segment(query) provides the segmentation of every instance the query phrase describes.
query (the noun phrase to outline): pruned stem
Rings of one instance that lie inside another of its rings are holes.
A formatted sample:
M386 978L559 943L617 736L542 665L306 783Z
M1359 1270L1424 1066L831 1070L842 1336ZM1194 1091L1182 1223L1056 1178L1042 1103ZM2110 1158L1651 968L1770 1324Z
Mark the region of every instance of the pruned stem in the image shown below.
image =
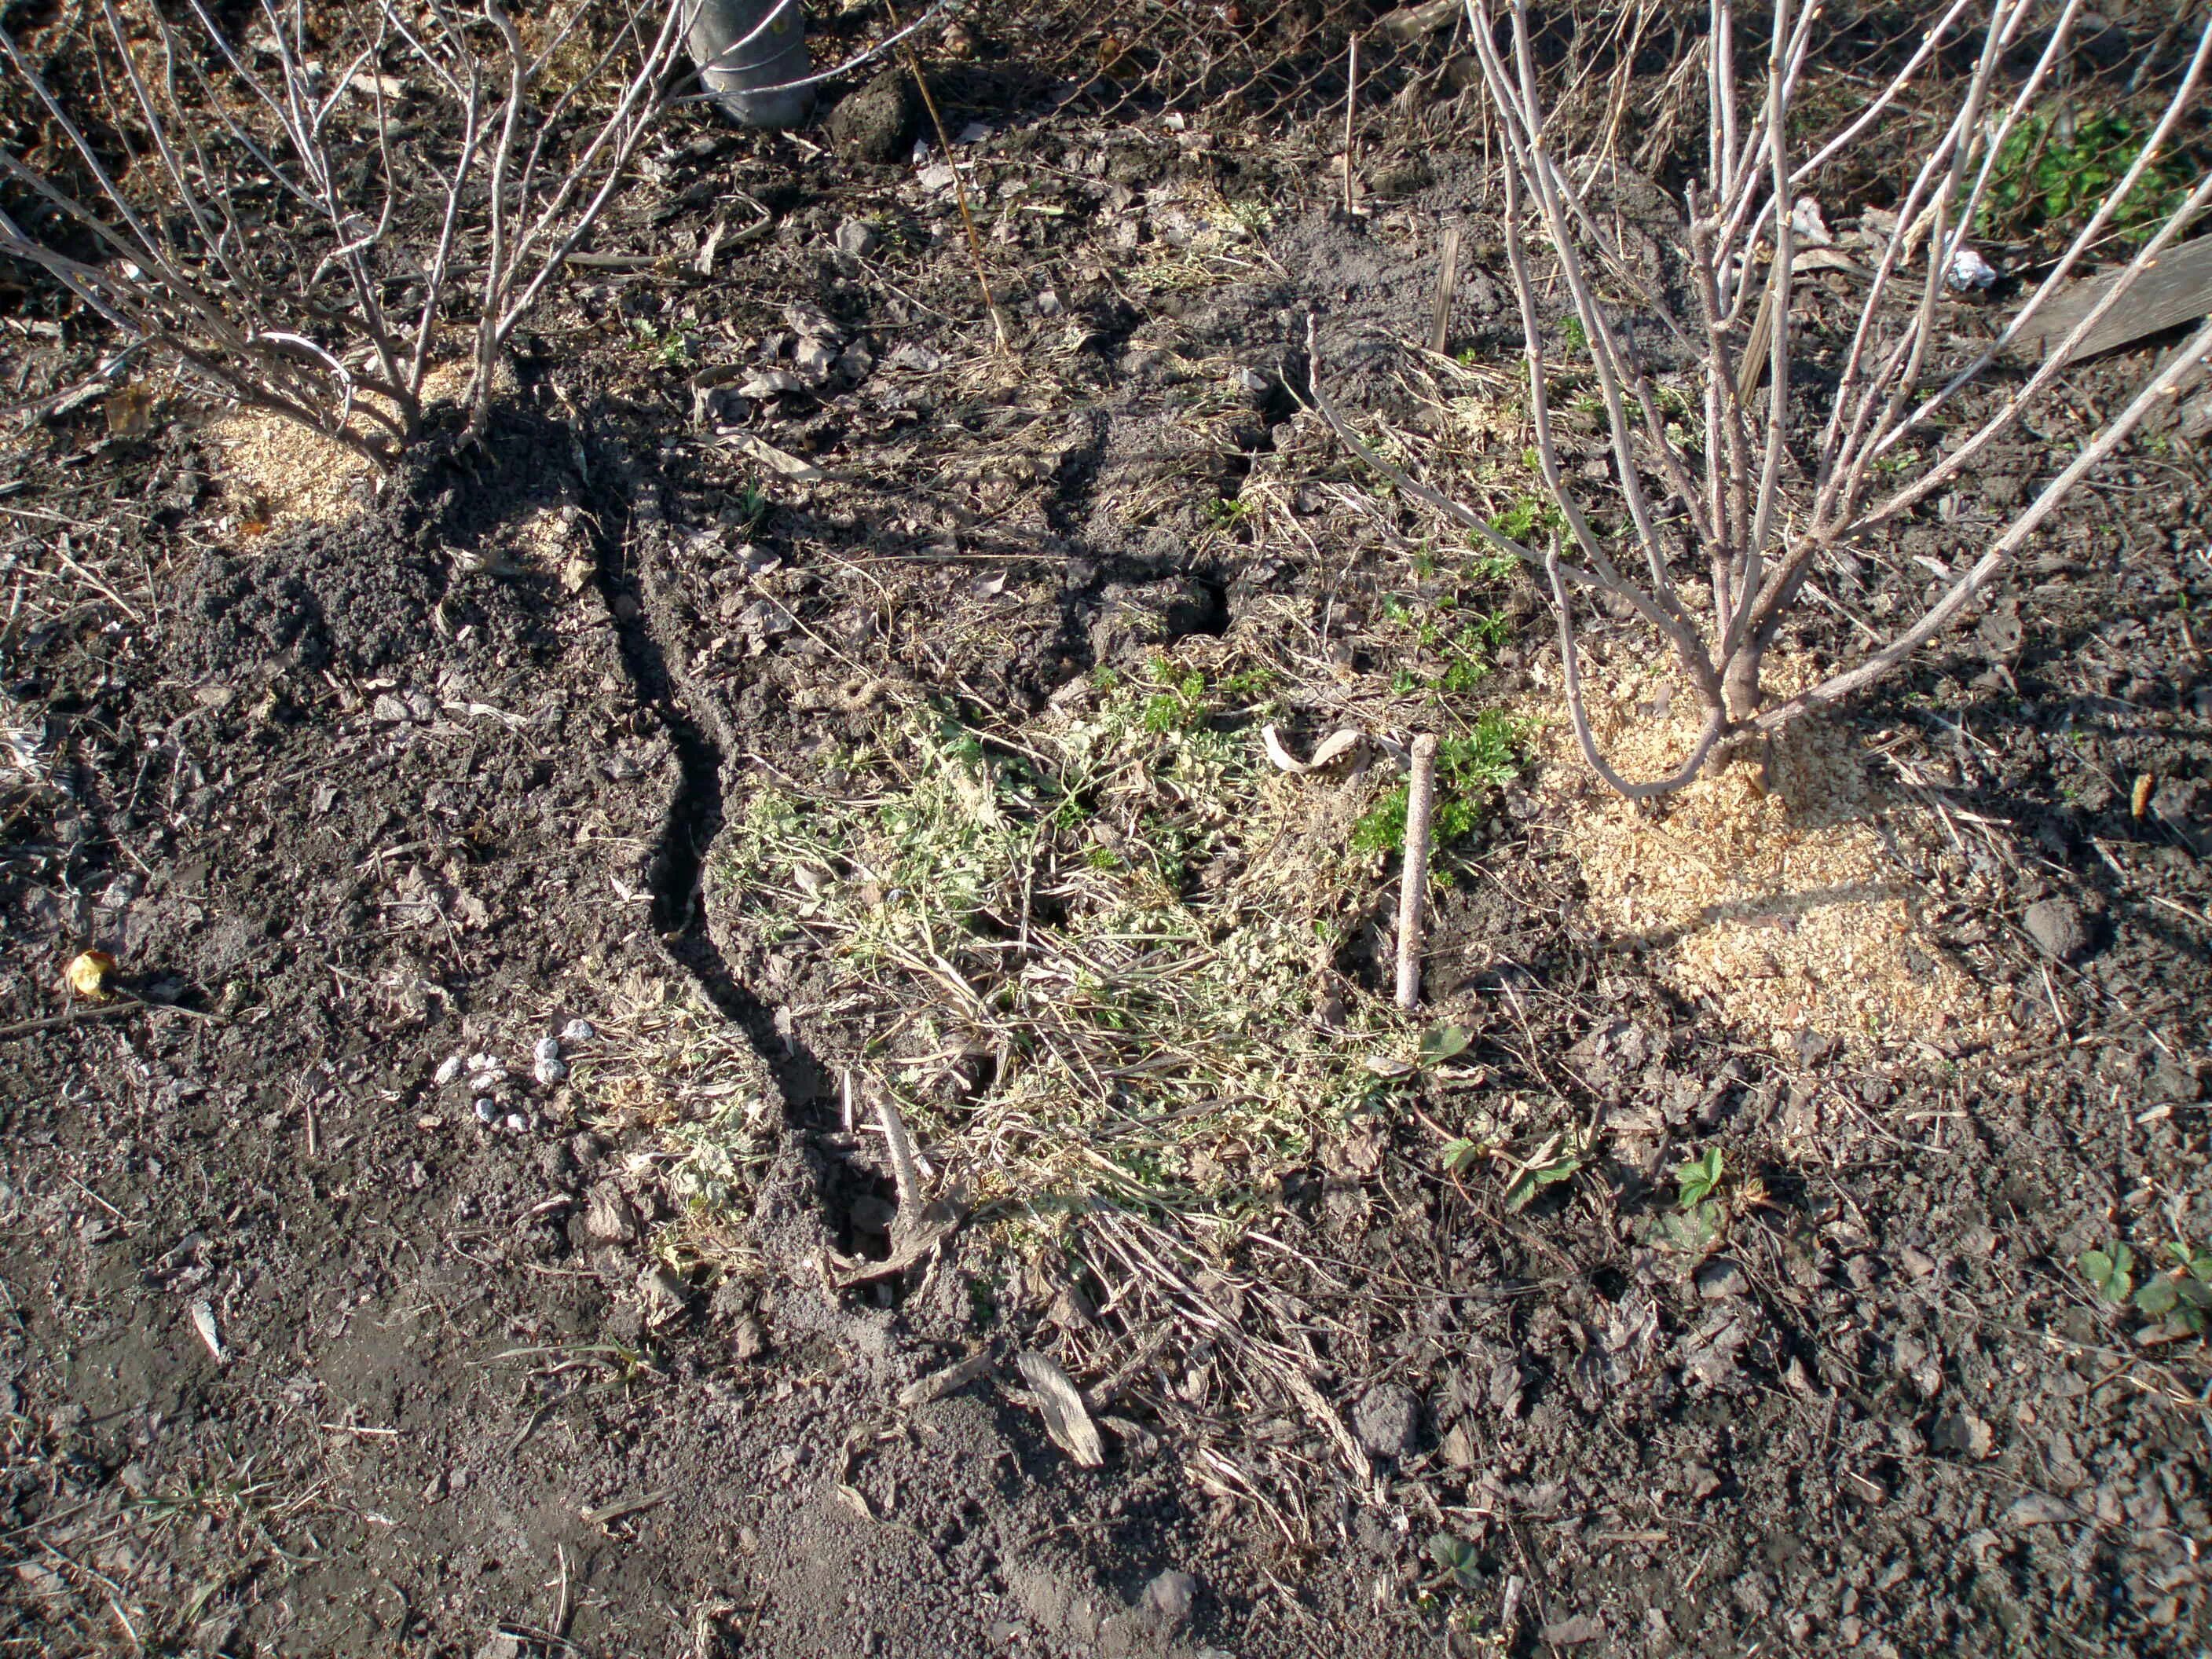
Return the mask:
M1410 1013L1419 1006L1425 893L1431 852L1438 739L1432 734L1416 735L1411 744L1411 768L1405 828L1403 869L1399 907L1395 998L1399 1010Z

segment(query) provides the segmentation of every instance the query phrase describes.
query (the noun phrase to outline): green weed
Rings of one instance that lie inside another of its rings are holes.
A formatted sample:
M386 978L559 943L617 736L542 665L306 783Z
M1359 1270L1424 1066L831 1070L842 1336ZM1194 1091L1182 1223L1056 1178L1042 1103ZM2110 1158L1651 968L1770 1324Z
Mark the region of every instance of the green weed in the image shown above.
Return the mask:
M1508 1212L1516 1212L1527 1206L1544 1188L1572 1178L1583 1166L1581 1146L1571 1134L1556 1133L1546 1140L1531 1158L1515 1165L1505 1190L1504 1201Z
M2078 1265L2084 1276L2104 1299L2118 1305L2125 1305L2132 1294L2134 1256L2128 1244L2116 1242L2108 1250L2089 1250L2080 1256Z
M1522 496L1490 520L1491 527L1499 534L1525 545L1538 537L1540 532L1563 532L1568 528L1564 516L1554 504L1530 496Z
M665 368L688 368L693 361L693 345L690 332L673 325L663 330L649 319L640 318L632 320L635 347Z
M1677 1206L1680 1210L1689 1211L1707 1200L1719 1188L1726 1173L1724 1152L1719 1146L1710 1148L1702 1157L1686 1161L1677 1169L1678 1195Z
M2029 114L2016 124L1997 154L1975 228L1982 236L2017 236L2046 226L2068 231L2087 219L2138 158L2145 139L2125 117L2105 111L2070 120L2063 114ZM2144 231L2169 217L2196 181L2191 163L2170 152L2154 158L2109 222L2119 232Z
M1482 806L1491 790L1511 781L1519 772L1528 724L1497 709L1484 710L1468 736L1443 741L1438 747L1437 796L1431 820L1435 843L1440 847L1467 838L1481 823ZM1370 854L1402 850L1408 790L1402 785L1357 822L1350 842L1356 852Z
M1249 516L1253 509L1250 503L1237 497L1216 497L1206 507L1206 516L1215 529L1224 532L1232 532Z
M2118 1308L2128 1308L2154 1322L2138 1333L2138 1341L2160 1342L2204 1335L2212 1326L2212 1251L2177 1240L2166 1243L2163 1252L2172 1265L2150 1272L2137 1283L2138 1258L2125 1243L2115 1242L2107 1249L2085 1251L2077 1267L2102 1299Z

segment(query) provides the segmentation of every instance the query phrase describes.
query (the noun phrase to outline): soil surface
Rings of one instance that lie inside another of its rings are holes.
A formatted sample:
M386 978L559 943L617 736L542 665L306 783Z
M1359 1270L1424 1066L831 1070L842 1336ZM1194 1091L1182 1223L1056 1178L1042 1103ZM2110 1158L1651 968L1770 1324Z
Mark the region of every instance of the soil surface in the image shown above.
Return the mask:
M1520 337L1483 201L1480 152L1381 155L1366 214L1344 216L1319 150L996 96L945 85L998 315L987 316L944 163L678 125L599 242L647 259L579 271L517 356L515 386L480 445L433 437L377 492L289 529L181 396L132 437L80 410L10 441L0 1079L0 1652L489 1655L2203 1653L2212 1505L2203 1339L2122 1315L2078 1264L2128 1243L2139 1280L2212 1238L2203 1073L2212 1024L2212 684L2194 628L2212 593L2204 450L2174 434L2123 453L2038 541L1978 619L1808 740L1850 799L1749 792L1620 819L1557 737L1558 646L1533 584L1443 547L1304 410L1310 310L1339 402L1465 454L1499 513L1526 487L1509 402ZM1925 592L2156 361L2161 340L2081 367L2034 434L1883 549L1825 572L1790 651L1832 662ZM1308 779L1265 761L1261 726L1301 755L1332 730L1516 733L1442 853L1422 1017L1389 1010L1397 857L1358 838L1394 782L1388 744ZM1243 1092L1103 1016L1056 1048L1067 963L1172 912L1190 932L1085 981L1217 1018ZM1662 903L1662 850L1741 811L1796 848L1847 825L1850 873ZM878 854L954 820L988 826L1011 884L967 898L955 934L869 931L910 896ZM1641 636L1600 617L1589 646L1622 724L1670 731ZM1448 359L1426 356L1437 230L1469 225ZM1860 959L1817 919L1872 896L1896 948ZM113 957L106 1002L67 999L62 967L88 948ZM1121 1067L1079 1136L1066 1127L1094 1055ZM1944 301L1959 334L1986 334L2005 292ZM1711 1207L1680 1201L1680 1166L1719 1152Z

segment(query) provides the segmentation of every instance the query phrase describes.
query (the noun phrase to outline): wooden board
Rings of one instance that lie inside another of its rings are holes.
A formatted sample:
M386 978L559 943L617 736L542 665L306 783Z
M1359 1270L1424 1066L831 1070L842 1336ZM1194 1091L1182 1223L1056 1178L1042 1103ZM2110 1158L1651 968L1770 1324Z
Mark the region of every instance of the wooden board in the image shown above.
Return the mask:
M2212 236L2167 247L2139 276L2128 292L2067 356L2069 363L2133 342L2148 335L2212 313ZM2042 356L2056 347L2098 301L2118 273L2079 281L2057 292L2032 321L2018 343L2025 349Z

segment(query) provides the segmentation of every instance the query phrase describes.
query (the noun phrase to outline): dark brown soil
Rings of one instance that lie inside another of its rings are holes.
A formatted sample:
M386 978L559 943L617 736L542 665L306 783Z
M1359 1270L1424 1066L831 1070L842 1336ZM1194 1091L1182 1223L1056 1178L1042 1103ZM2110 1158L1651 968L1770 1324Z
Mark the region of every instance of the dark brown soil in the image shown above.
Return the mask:
M981 217L1009 343L983 319L948 191L770 137L683 129L606 243L680 256L662 269L581 274L518 364L522 388L475 449L434 444L353 524L248 538L180 410L143 443L55 422L10 463L11 569L52 574L56 523L111 522L101 574L8 625L5 719L27 737L0 834L9 969L0 1000L0 1653L963 1655L2205 1651L2212 1515L2203 1341L2141 1342L2075 1265L2115 1239L2212 1246L2206 1122L2212 692L2193 622L2212 596L2203 453L2175 438L2109 468L1974 625L1851 713L1853 738L1917 781L1884 830L1950 957L1994 994L2002 1036L1804 1030L1778 1052L1588 921L1548 819L1573 799L1524 773L1448 857L1427 1017L1474 1034L1457 1069L1396 1085L1384 1109L1250 1171L1251 1220L1176 1314L980 1222L903 1275L834 1288L891 1165L841 1098L842 1077L890 1039L804 930L770 951L714 914L702 863L757 784L864 796L849 757L919 709L1005 742L1093 677L1200 641L1293 670L1285 722L1316 732L1350 697L1395 719L1387 604L1433 580L1412 521L1371 521L1325 488L1360 479L1298 404L1307 308L1321 307L1339 396L1413 422L1397 362L1427 327L1431 230L1479 186L1474 158L1432 155L1364 221L1330 210L1317 158L1224 137L1087 127L1081 105L947 112L988 121ZM1992 471L1884 556L1838 572L1800 646L1837 653L1991 520L2015 481ZM1513 1212L1494 1174L1439 1161L1466 1115L1506 1096L1591 1139L1584 1168ZM1711 1254L1655 1245L1680 1161L1714 1146L1764 1189ZM1016 1352L1054 1354L1109 1428L1104 1467L1079 1468L1048 1436ZM1382 993L1394 869L1378 866L1314 1006ZM1517 577L1492 597L1515 626L1471 705L1537 695L1551 633ZM1508 370L1516 345L1495 261L1474 260L1453 341ZM811 389L742 392L812 334L845 356ZM739 191L772 217L702 278L692 255ZM61 965L88 946L117 958L118 1001L64 1006ZM2143 375L2158 344L2081 370L2070 404L2106 407ZM1220 1328L1241 1321L1305 1345L1295 1388ZM920 1404L902 1392L979 1352L974 1379ZM577 1022L558 1080L532 1078L532 1045ZM828 476L792 478L728 439L741 432ZM2059 960L2047 945L2058 899L2086 933ZM2080 416L2060 405L2034 441L2064 452Z

